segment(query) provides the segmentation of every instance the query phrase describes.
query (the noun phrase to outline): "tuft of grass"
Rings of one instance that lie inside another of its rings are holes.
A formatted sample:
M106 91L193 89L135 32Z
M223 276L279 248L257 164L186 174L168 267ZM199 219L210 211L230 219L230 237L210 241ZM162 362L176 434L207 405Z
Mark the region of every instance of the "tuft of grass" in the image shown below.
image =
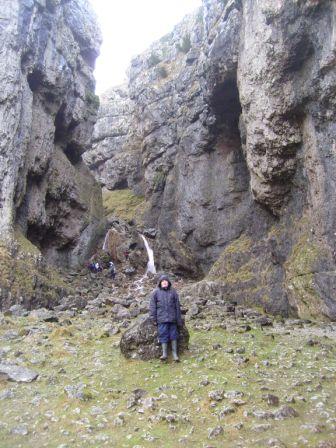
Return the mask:
M86 93L85 98L87 103L95 109L98 110L98 109L100 105L100 101L99 96L97 96L94 92L87 90Z

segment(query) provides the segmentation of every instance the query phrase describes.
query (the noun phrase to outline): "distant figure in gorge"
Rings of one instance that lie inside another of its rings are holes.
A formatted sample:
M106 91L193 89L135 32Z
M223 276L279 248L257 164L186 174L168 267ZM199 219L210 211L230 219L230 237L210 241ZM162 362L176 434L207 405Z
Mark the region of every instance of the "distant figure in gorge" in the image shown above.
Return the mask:
M109 273L110 277L114 280L116 276L116 269L115 265L111 260L109 263Z
M150 300L149 311L150 317L155 324L157 324L159 340L162 346L162 356L159 358L163 361L166 361L168 357L168 344L170 340L171 342L173 359L175 362L179 362L177 342L179 335L178 328L182 328L183 323L182 320L180 306L179 297L176 291L172 286L168 276L164 275L159 278L158 286L153 293Z

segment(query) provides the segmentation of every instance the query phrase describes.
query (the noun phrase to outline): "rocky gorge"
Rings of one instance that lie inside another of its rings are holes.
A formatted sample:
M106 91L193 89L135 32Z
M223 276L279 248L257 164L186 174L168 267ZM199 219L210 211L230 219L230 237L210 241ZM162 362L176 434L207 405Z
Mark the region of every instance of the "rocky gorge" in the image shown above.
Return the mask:
M223 299L232 298L240 303L255 304L273 313L335 319L335 211L331 200L334 190L335 126L335 5L333 1L278 2L228 1L212 0L203 2L202 8L132 61L129 70L128 84L110 90L103 95L92 147L83 157L96 178L106 189L106 196L126 190L144 201L137 219L139 226L156 228L155 250L159 268L205 280L195 285L195 295L209 289Z

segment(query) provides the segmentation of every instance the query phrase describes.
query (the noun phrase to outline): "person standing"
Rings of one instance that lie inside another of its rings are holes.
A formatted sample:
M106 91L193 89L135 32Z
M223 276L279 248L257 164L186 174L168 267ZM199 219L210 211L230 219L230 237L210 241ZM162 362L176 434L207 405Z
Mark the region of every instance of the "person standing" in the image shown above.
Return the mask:
M159 340L162 346L162 356L159 358L163 361L167 360L168 356L168 344L170 340L171 342L173 359L175 362L179 362L177 341L179 336L178 328L182 328L183 323L182 320L180 306L179 297L176 291L172 286L169 276L163 275L159 278L158 287L153 292L150 300L149 313L151 320L157 325Z
M110 277L114 280L116 276L116 269L114 264L111 260L109 263L109 271Z

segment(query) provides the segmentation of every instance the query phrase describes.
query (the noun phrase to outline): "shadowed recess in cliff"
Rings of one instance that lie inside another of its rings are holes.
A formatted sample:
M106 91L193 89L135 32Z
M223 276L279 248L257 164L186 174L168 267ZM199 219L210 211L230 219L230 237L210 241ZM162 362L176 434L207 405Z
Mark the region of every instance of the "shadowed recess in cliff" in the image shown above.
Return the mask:
M214 126L214 131L216 139L216 147L224 149L228 151L241 148L241 144L239 128L239 118L242 110L239 98L239 93L236 79L232 77L217 85L214 90L210 102L211 106L216 118Z
M55 128L54 139L54 143L58 143L62 148L65 155L72 165L76 165L78 163L82 160L81 155L83 153L83 149L81 145L73 141L66 144L67 138L70 133L75 129L78 124L76 120L72 119L69 125L66 125L65 110L66 112L66 105L64 102L59 109L56 115L54 122Z

